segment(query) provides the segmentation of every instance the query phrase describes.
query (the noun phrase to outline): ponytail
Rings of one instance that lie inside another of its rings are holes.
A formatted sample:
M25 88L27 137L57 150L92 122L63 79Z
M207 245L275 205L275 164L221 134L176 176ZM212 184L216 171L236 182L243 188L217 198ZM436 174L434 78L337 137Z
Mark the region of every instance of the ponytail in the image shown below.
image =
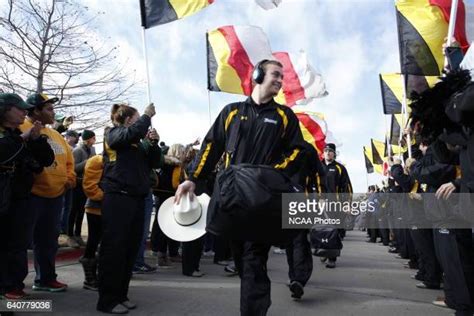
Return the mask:
M112 123L116 126L119 126L124 124L126 119L133 116L137 111L136 109L132 107L125 104L113 104L111 111L111 119Z

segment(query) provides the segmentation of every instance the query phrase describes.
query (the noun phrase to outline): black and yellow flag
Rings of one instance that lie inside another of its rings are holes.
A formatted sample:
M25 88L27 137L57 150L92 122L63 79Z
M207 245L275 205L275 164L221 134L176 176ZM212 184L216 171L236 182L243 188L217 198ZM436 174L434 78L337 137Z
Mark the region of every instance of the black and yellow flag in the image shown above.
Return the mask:
M379 75L382 100L384 114L394 114L401 113L403 96L403 87L401 74L395 73L389 74L381 74ZM435 83L439 80L437 76L423 76L407 75L405 78L407 97L407 105L411 104L409 98L413 92L420 93L429 88L434 86Z
M403 129L401 128L402 122L402 114L392 114L391 117L391 122L389 138L389 143L393 145L398 145L399 143L401 130Z
M373 173L374 171L374 167L372 163L370 158L368 157L371 157L371 153L368 152L366 147L364 146L363 145L363 150L364 154L365 164L367 173Z
M372 173L368 171L371 170L373 171L371 172L377 172L375 173L383 174L383 164L376 164L374 161L373 157L373 153L372 146L366 147L364 145L364 154L366 161L366 168L368 173ZM367 168L367 161L371 164L372 168Z
M444 59L442 48L444 41L448 34L451 4L452 0L398 0L396 4L398 33L401 70L402 74L410 74L424 76L439 76L444 66ZM463 49L467 50L469 45L466 38L465 25L465 10L463 1L459 0L457 14L454 36Z
M383 156L384 158L385 146L386 146L384 142L372 139L371 138L371 143L372 155L373 159L372 160L374 164L378 165L382 165L384 161Z
M140 0L141 22L142 25L145 29L177 20L193 14L208 6L214 2L214 0Z

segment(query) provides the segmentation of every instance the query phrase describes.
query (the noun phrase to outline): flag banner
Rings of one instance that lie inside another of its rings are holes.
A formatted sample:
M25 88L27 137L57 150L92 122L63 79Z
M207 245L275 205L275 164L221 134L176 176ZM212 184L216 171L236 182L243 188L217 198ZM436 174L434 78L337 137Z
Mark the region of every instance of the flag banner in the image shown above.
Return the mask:
M282 0L255 0L256 3L261 7L266 10L268 10L273 9L277 7L281 4Z
M140 0L141 22L142 26L146 29L163 24L175 21L191 15L212 4L215 0Z
M371 156L371 152L369 156L369 154L365 146L363 146L364 157L365 161L366 170L369 174L374 172L374 167L369 157Z
M328 130L327 124L324 118L324 115L320 113L314 112L294 111L299 121L300 128L302 132L304 139L312 145L317 150L319 155L323 153L326 137Z
M403 120L402 119L402 114L394 114L392 115L391 116L391 123L389 139L389 143L392 145L399 145L400 135L402 128L401 128Z
M384 114L397 114L401 113L403 96L403 88L401 74L397 73L392 73L390 74L381 74L379 75L383 109ZM429 88L434 86L437 81L439 80L437 76L426 76L406 75L405 77L407 97L407 105L411 104L409 99L413 92L420 93ZM409 107L408 111L410 112Z
M385 143L383 157L384 160L387 161L389 156L391 157L395 155L400 155L407 151L407 148L405 147L400 146L397 144L388 144L390 146L387 146L387 141Z
M261 28L254 26L223 26L207 32L207 56L208 78L208 89L211 91L219 91L238 94L250 95L252 90L252 73L255 65L260 61L264 59L273 59L271 48L266 35Z
M398 0L396 4L397 19L401 72L405 74L410 74L424 76L439 76L444 66L444 56L442 51L442 47L444 40L447 36L450 16L451 0ZM459 0L457 14L454 36L464 50L467 50L469 45L466 38L465 23L465 9L463 1Z
M386 146L384 142L372 139L371 140L371 146L372 150L373 160L372 160L374 164L381 165L383 164L384 160L383 158L385 150L385 146Z
M364 147L366 155L367 158L372 165L373 167L373 171L377 173L382 175L383 173L383 164L378 164L374 162L373 155L373 151L372 146L368 146L370 147Z
M322 77L310 64L304 51L301 51L296 54L285 52L279 52L273 53L274 57L283 64L284 79L283 80L282 89L279 94L275 99L278 103L290 106L307 104L316 98L320 98L328 95L325 84Z

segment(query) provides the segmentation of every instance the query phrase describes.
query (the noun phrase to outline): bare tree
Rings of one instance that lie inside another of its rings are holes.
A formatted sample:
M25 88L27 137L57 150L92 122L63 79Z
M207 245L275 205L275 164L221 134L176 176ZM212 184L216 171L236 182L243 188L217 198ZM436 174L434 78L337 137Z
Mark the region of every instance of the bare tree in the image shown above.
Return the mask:
M108 111L112 102L129 97L136 83L135 71L126 71L124 63L119 63L117 58L118 48L109 46L107 39L96 33L95 22L100 13L91 14L89 8L84 6L73 0L8 0L8 5L5 11L0 13L0 90L15 92L25 96L34 92L45 93L57 96L60 100L57 108L75 116L75 121L85 128L93 128L102 125L109 117L103 114Z

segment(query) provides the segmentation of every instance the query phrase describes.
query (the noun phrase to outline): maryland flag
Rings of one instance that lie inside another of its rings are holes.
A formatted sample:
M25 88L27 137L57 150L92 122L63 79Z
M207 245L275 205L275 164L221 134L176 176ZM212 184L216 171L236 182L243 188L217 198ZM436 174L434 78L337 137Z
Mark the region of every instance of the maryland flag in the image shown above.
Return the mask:
M275 99L278 103L287 105L291 107L297 104L304 104L315 98L320 98L328 95L325 84L322 77L309 63L305 52L302 51L297 54L282 52L273 53L274 57L283 64L284 77L283 82L282 89Z
M212 4L215 0L140 0L141 22L142 26L146 29L159 25L171 22L191 15Z
M323 154L327 132L328 134L328 127L323 114L315 112L304 112L294 111L299 121L300 128L302 132L304 139L312 145L317 150L319 155Z
M373 173L374 171L374 166L371 161L370 157L372 156L371 151L370 154L365 146L363 146L363 150L364 154L365 164L367 173Z
M401 113L403 96L403 87L401 74L395 73L390 74L381 74L379 75L382 100L384 114L396 114ZM405 77L407 97L407 105L409 106L410 102L409 98L413 92L421 93L427 89L434 86L437 81L439 80L437 76L424 76L406 75Z
M396 4L400 56L401 72L404 74L410 74L424 76L439 76L444 66L444 59L442 48L444 40L448 33L451 4L452 0L398 0ZM454 36L464 50L467 50L469 45L466 38L465 25L465 10L463 1L459 0L457 14Z
M238 94L250 95L252 90L252 73L255 65L260 61L264 59L273 59L272 53L269 42L266 35L261 28L254 26L224 26L207 32L207 55L208 77L208 89L211 91L219 91Z

